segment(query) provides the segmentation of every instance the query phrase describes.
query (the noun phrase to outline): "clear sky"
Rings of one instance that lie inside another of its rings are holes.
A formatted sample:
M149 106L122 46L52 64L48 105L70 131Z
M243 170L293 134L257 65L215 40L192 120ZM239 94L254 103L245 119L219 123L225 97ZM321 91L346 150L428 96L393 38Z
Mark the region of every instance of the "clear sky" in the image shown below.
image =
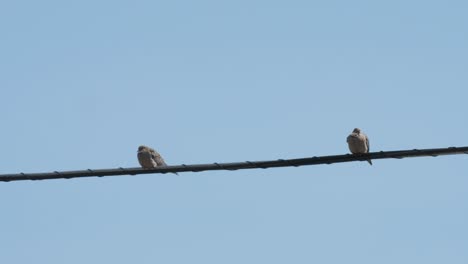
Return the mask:
M136 150L143 143L160 151L170 165L304 157L347 153L346 136L357 126L370 136L372 151L468 145L467 101L468 95L468 2L451 0L339 1L272 0L200 1L39 1L1 1L0 6L0 111L2 129L0 173L39 172L126 167L137 167ZM390 263L468 263L468 155L396 160L376 160L373 167L364 162L279 169L182 173L178 176L154 174L131 177L116 177L0 183L0 263L45 263L49 264L120 263L236 263Z

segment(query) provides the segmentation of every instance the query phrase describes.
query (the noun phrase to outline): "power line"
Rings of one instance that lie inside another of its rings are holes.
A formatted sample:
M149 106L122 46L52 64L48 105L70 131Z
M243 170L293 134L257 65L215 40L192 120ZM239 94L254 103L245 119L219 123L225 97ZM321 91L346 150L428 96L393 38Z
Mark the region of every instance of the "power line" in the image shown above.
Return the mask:
M392 158L399 159L413 157L423 157L427 156L436 157L442 155L449 155L468 154L468 147L448 147L450 148L421 149L372 152L367 154L353 155L351 154L313 157L296 159L284 159L264 161L252 161L229 163L198 164L188 165L183 164L174 166L159 167L151 169L135 168L100 169L94 170L90 169L86 170L72 171L57 171L45 173L32 173L4 174L0 175L0 181L8 182L9 181L32 180L61 179L67 179L85 177L96 177L145 174L156 173L191 172L197 172L215 170L229 170L252 169L260 168L262 169L280 167L296 167L310 165L330 164L357 161L365 161L369 159L375 160L378 159L388 159Z

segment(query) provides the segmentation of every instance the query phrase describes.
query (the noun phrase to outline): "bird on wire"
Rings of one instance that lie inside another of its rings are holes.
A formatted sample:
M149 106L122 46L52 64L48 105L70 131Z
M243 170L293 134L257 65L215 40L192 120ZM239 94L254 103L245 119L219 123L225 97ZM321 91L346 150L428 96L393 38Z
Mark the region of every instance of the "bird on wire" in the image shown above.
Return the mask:
M369 140L366 134L363 133L359 128L355 128L352 132L347 138L347 141L349 149L353 154L360 154L369 153L370 146L369 144ZM369 159L367 160L370 165L372 165L372 161Z
M164 160L160 154L152 148L149 147L144 145L142 145L138 147L137 157L140 164L142 168L149 169L159 167L167 166L166 162ZM179 174L175 173L173 173L177 175Z

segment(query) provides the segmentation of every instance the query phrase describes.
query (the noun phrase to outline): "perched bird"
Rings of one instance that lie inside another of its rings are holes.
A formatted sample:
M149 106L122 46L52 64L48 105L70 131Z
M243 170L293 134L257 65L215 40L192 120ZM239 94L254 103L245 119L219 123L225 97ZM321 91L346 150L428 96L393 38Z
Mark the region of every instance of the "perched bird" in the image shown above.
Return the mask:
M355 128L351 134L347 137L347 141L349 149L353 154L359 154L368 153L370 145L369 144L369 140L367 136L368 135L363 134L359 128ZM368 161L370 165L372 165L372 161L370 159L366 161Z
M142 167L147 169L152 168L163 166L167 166L167 165L161 155L156 151L152 148L142 145L138 147L137 157L139 162ZM175 173L173 173L177 175L179 174Z

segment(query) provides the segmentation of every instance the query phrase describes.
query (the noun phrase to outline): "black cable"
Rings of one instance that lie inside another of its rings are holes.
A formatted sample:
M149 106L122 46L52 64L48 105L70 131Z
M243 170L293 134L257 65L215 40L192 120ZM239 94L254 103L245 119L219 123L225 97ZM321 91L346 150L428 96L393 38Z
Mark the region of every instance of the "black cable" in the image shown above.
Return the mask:
M32 180L61 179L67 179L85 177L92 177L96 176L101 177L108 176L131 175L141 174L179 172L197 172L215 170L229 170L250 169L263 168L261 169L280 167L294 167L310 165L330 164L357 161L362 161L393 158L398 159L413 157L436 157L442 155L449 155L468 154L468 147L450 147L448 148L403 150L395 151L384 151L355 155L350 154L314 157L295 159L284 159L265 161L252 161L229 163L198 164L190 165L181 164L183 165L159 167L151 169L135 168L100 169L94 170L89 169L76 171L55 171L47 173L30 173L6 174L0 175L0 181L9 182L9 181Z

